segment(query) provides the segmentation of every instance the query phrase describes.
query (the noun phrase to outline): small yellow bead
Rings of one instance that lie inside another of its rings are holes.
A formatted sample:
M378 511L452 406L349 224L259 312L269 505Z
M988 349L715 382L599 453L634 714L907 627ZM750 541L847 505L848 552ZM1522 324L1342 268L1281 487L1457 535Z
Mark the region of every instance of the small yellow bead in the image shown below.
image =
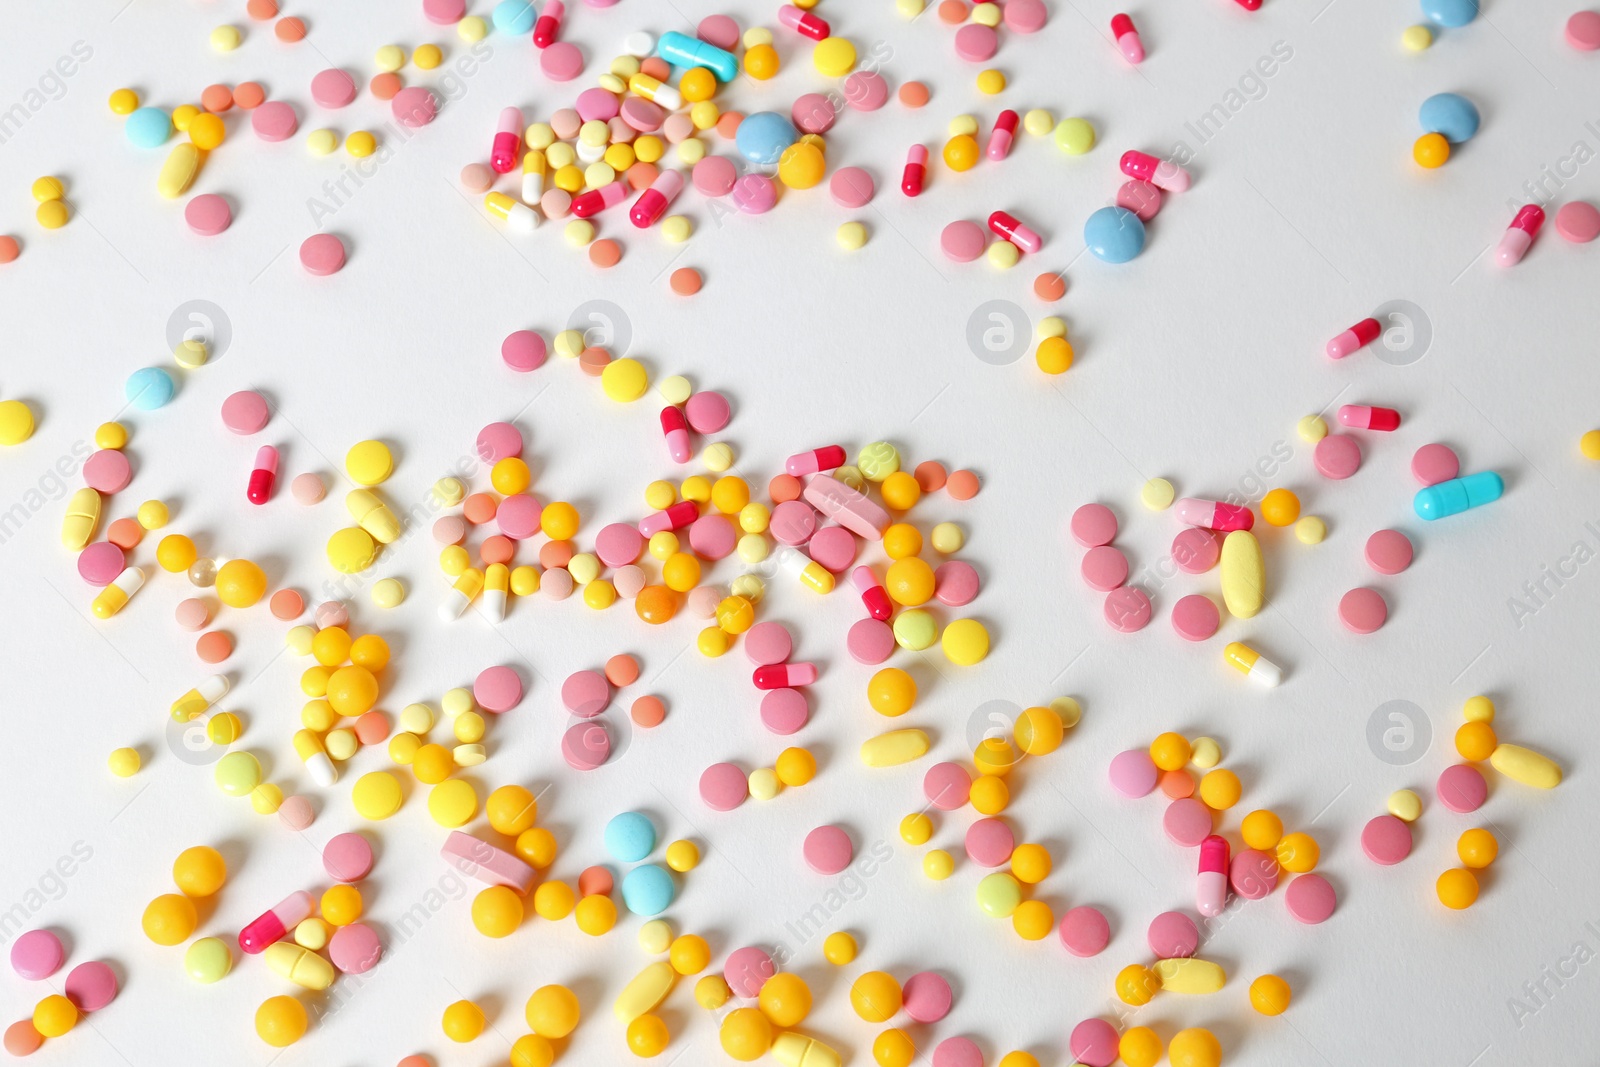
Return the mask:
M1145 507L1152 511L1162 511L1171 506L1175 497L1175 491L1171 482L1163 478L1155 478L1147 481L1141 489L1141 500Z
M867 241L868 237L867 229L861 222L851 221L840 225L836 232L836 242L841 249L848 251L856 251L863 247Z
M467 43L475 43L484 39L488 36L489 29L487 21L480 16L468 16L461 19L457 24L457 32L460 39Z
M1326 526L1323 520L1315 516L1304 516L1297 521L1294 528L1296 538L1303 544L1311 545L1320 543L1326 537Z
M1403 31L1401 40L1404 47L1408 50L1414 52L1420 52L1430 47L1433 41L1433 35L1428 26L1418 24L1409 27Z
M987 95L997 95L1005 90L1007 86L1007 79L1001 71L993 69L988 69L979 73L976 81L976 85L979 91Z
M109 105L114 114L121 115L127 115L138 109L141 101L137 92L126 87L115 91L110 95Z
M950 853L942 849L935 849L924 855L923 862L923 869L925 876L934 881L942 881L948 879L954 872L954 861Z
M231 52L239 47L242 37L240 32L236 27L229 25L223 25L212 30L209 36L209 42L213 50L220 52Z
M778 778L776 772L770 768L759 768L750 773L748 781L750 795L753 799L764 801L773 799L783 788L783 784Z
M595 236L595 226L586 219L574 219L565 226L563 233L567 242L574 247L585 247L593 241Z
M1049 111L1042 109L1030 109L1023 118L1023 125L1026 132L1033 136L1044 136L1050 134L1054 129L1056 122L1054 115Z
M1296 431L1301 440L1308 444L1314 444L1328 435L1329 428L1325 420L1320 415L1307 415L1297 420Z
M378 70L385 72L396 72L406 65L406 55L404 49L397 45L390 45L380 46L375 53L374 63Z
M660 227L661 234L664 240L674 244L686 241L693 234L693 224L687 217L679 215L672 215L663 220Z
M1020 258L1020 251L1017 246L1006 240L997 240L989 245L986 255L987 260L992 267L1004 270L1015 266Z
M323 128L312 131L307 137L307 148L313 155L322 156L330 154L338 148L341 140L340 136L335 130Z
M418 68L425 70L435 69L442 63L443 57L442 50L435 44L425 44L416 49L413 56L413 61Z

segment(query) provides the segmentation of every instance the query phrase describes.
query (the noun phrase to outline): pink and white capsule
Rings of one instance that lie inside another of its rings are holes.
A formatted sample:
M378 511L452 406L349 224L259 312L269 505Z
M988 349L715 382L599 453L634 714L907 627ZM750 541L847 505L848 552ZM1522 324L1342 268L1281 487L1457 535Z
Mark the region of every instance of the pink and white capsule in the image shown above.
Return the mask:
M923 144L914 144L908 151L906 163L902 175L901 190L904 195L911 198L919 196L923 191L928 155L928 149Z
M684 500L676 503L668 508L648 516L639 522L637 528L641 536L647 539L660 532L680 529L694 523L699 517L698 505L692 500Z
M867 609L870 617L879 621L887 621L893 614L893 605L883 585L868 565L859 565L851 573L851 581L860 593L863 603Z
M1130 64L1139 64L1145 59L1145 53L1141 39L1131 17L1124 13L1120 13L1111 18L1111 29L1118 48Z
M986 149L987 158L992 161L1002 161L1008 156L1012 146L1019 119L1015 110L1006 109L1001 112L997 118Z
M1254 522L1254 512L1248 507L1195 498L1182 498L1175 503L1175 511L1179 520L1187 525L1204 528L1219 532L1231 532L1237 530L1251 530Z
M309 892L303 890L294 892L277 905L254 920L242 930L238 936L239 947L247 954L259 954L272 944L280 940L298 924L313 914L313 900Z
M1341 359L1379 338L1382 328L1381 324L1377 319L1369 317L1360 321L1328 342L1326 349L1327 356L1332 359Z
M247 487L247 499L253 504L264 505L270 497L274 486L279 463L279 452L272 446L262 446L257 453L254 466Z
M572 200L570 209L572 214L579 218L588 218L622 202L628 194L629 186L627 182L618 180L580 194Z
M1539 205L1529 204L1519 210L1496 247L1495 260L1499 266L1510 267L1520 262L1543 225L1545 213Z
M650 228L661 218L683 189L685 183L682 172L674 169L664 169L639 197L630 209L629 218L636 228Z
M1006 212L996 211L989 216L987 222L989 229L998 236L1014 244L1025 252L1036 253L1042 249L1042 237L1028 227Z
M752 676L754 685L760 690L770 690L808 685L815 681L818 673L814 664L804 662L792 663L767 665L756 668Z
M692 457L692 452L687 421L682 410L673 404L663 408L660 415L661 428L665 437L669 454L673 461L680 464L688 463Z
M1190 187L1191 179L1187 171L1176 164L1136 150L1129 150L1123 154L1120 160L1120 169L1128 176L1150 182L1161 189L1172 192L1184 192Z
M524 126L522 111L515 107L507 107L501 112L492 144L490 163L492 169L497 173L509 173L515 166L518 147L523 134Z
M831 26L826 20L792 5L784 5L779 8L778 15L781 24L815 41L822 41L831 35Z
M830 445L807 452L798 453L789 457L785 462L785 471L794 478L836 469L845 463L847 454L842 446Z
M533 30L533 42L537 48L543 49L555 42L560 29L565 9L563 0L547 0Z
M1401 417L1398 411L1389 408L1360 405L1342 405L1336 414L1340 424L1346 427L1384 432L1393 431L1401 425Z
M1226 839L1214 834L1205 838L1200 846L1196 892L1196 908L1202 916L1211 917L1221 915L1225 907L1228 889L1229 845Z

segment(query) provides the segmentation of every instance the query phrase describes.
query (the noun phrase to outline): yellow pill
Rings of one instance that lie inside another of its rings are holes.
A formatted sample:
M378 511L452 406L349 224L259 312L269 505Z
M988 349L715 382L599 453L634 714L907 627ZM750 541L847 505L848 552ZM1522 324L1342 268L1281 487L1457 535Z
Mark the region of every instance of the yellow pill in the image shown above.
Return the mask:
M1324 540L1326 535L1326 526L1324 520L1315 516L1304 516L1295 523L1295 537L1303 544L1317 544Z
M1052 375L1062 374L1071 368L1075 354L1072 345L1062 335L1044 337L1036 349L1035 358L1036 364L1042 372Z
M346 138L345 145L347 153L353 158L364 158L372 156L377 151L377 142L375 136L369 131L359 130L352 133Z
M694 842L680 839L671 843L666 849L665 857L668 867L679 873L685 873L697 867L701 859L700 850Z
M108 758L108 767L114 775L124 778L130 777L139 771L142 760L137 749L126 747L115 749Z
M360 776L352 790L352 802L358 814L367 819L376 821L388 818L398 811L404 798L398 780L389 772L375 771Z
M1002 813L1008 805L1010 800L1009 789L1003 777L995 774L981 774L973 781L969 795L969 801L978 813L985 816L993 816Z
M1252 1007L1260 1014L1270 1016L1280 1015L1288 1008L1291 998L1291 990L1289 984L1278 975L1266 974L1256 978L1249 987L1249 997Z
M868 233L864 224L856 221L850 221L840 225L836 231L835 237L837 245L845 251L855 251L861 249L867 243Z
M1297 420L1296 431L1301 440L1308 444L1314 444L1327 436L1329 429L1325 420L1320 415L1307 415Z
M1230 614L1238 618L1250 618L1259 612L1263 604L1265 579L1264 564L1259 544L1253 534L1245 530L1235 530L1228 534L1222 546L1220 572L1224 602Z
M954 860L950 853L941 849L934 849L925 854L922 864L925 876L934 881L942 881L947 879L953 874L954 866Z
M678 215L672 215L663 220L659 227L662 237L670 243L681 243L689 238L693 231L693 225L688 218Z
M1479 891L1479 884L1475 875L1469 870L1462 868L1453 868L1441 873L1436 882L1436 893L1441 903L1454 910L1462 910L1471 906L1477 898Z
M460 39L467 43L475 43L484 39L488 35L489 29L488 21L478 16L468 16L457 22L457 32Z
M857 51L853 43L844 37L831 36L815 44L812 55L813 65L817 72L827 78L843 78L853 70L857 61Z
M36 209L36 220L43 228L52 230L60 228L66 224L70 217L70 211L63 200L48 200L38 205Z
M1300 506L1299 498L1292 491L1282 488L1277 488L1268 492L1260 503L1262 517L1270 526L1283 527L1293 523L1299 518Z
M1409 27L1403 31L1401 40L1403 45L1408 51L1419 52L1427 49L1433 43L1433 34L1428 26L1417 24Z
M443 55L442 50L435 44L424 44L416 49L413 55L413 62L419 68L425 70L435 69L442 63Z
M164 198L175 199L183 194L190 186L199 170L201 159L200 151L193 143L182 142L174 146L164 163L157 177L157 192Z
M1388 799L1386 806L1389 813L1406 822L1412 822L1419 818L1422 812L1422 802L1417 793L1408 789L1402 789L1392 793Z
M345 469L350 478L359 485L370 487L380 484L388 478L393 470L393 457L388 447L378 440L367 440L359 442L350 448L345 457Z
M1175 496L1175 490L1171 482L1163 478L1155 478L1147 481L1141 489L1141 500L1145 507L1152 511L1161 511L1171 506Z
M126 88L121 88L113 92L109 98L109 106L113 113L120 115L129 115L140 107L140 97L136 91Z
M707 446L702 452L700 458L702 464L710 471L714 473L722 473L733 467L734 455L731 445L723 442L717 442ZM705 499L699 502L705 502L709 500L709 492Z
M574 247L585 247L593 241L595 236L595 226L585 219L574 219L566 225L563 231L564 239Z
M1498 841L1490 831L1479 828L1472 828L1462 833L1458 839L1457 852L1462 864L1469 868L1480 869L1488 867L1498 856Z
M694 996L697 1003L707 1010L715 1010L725 1005L732 996L732 992L725 979L720 975L708 975L701 978L695 985Z
M748 777L748 791L753 798L760 801L767 801L776 797L783 788L783 784L777 776L775 770L768 768L758 768L750 773Z
M781 752L775 764L775 772L779 781L785 786L796 787L807 784L815 775L817 767L815 758L807 749L792 747Z
M1160 980L1160 988L1167 991L1192 994L1208 994L1222 990L1226 980L1225 970L1216 963L1197 958L1159 959L1153 968Z
M1220 747L1216 741L1208 737L1202 737L1191 740L1191 762L1203 770L1208 770L1214 767L1220 762L1221 756Z
M987 95L996 95L1004 91L1007 86L1007 81L1005 76L1001 71L993 69L986 69L977 75L976 86L978 91Z
M1055 119L1052 113L1043 109L1031 109L1024 115L1023 126L1027 133L1033 136L1044 136L1052 132L1055 126Z
M1219 768L1209 772L1202 778L1199 788L1200 799L1210 808L1215 811L1227 810L1237 803L1242 793L1241 783L1238 778L1232 771Z
M919 812L907 815L900 821L899 832L902 840L911 845L915 846L924 844L931 839L934 829L933 822L927 814Z
M329 155L338 148L341 142L340 134L332 129L322 128L310 132L307 137L306 142L307 149L314 155L321 156Z
M1314 838L1302 832L1287 834L1276 846L1276 856L1281 866L1292 873L1299 874L1308 873L1314 869L1320 857L1320 849Z
M1041 318L1035 329L1036 337L1042 340L1053 337L1065 337L1068 331L1064 319L1058 316L1047 316Z
M1495 749L1489 759L1492 766L1501 773L1525 785L1542 789L1550 789L1561 783L1562 770L1554 761L1539 753L1516 745L1501 743Z
M1246 815L1241 824L1241 835L1247 847L1264 852L1274 850L1282 839L1282 821L1274 812L1261 808Z

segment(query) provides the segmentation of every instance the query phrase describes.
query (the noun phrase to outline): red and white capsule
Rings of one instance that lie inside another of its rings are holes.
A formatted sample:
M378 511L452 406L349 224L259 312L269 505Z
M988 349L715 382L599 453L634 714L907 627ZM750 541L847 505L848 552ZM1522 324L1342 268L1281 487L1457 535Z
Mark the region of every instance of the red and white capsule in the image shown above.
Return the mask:
M563 0L547 0L533 30L533 42L537 48L544 49L557 40L565 10Z
M1128 62L1137 65L1145 59L1145 51L1136 27L1130 16L1124 13L1120 13L1112 17L1110 25L1117 47Z
M252 504L263 505L268 501L274 488L279 462L279 452L274 446L262 446L257 453L254 466L247 485L247 498Z
M1377 319L1369 317L1360 321L1328 342L1326 349L1327 356L1332 359L1341 359L1362 347L1371 343L1379 337L1382 327Z
M887 621L893 614L893 605L883 585L869 566L859 565L851 573L851 581L860 593L863 603L867 609L870 617L879 621Z
M1187 171L1176 164L1136 150L1124 152L1120 160L1120 169L1130 177L1147 181L1161 189L1172 192L1184 192L1190 187L1191 178Z
M818 673L814 664L806 662L792 662L758 667L754 670L752 680L757 689L769 690L809 685L815 681Z
M827 21L816 15L792 5L784 5L779 8L778 15L781 24L814 41L822 41L831 35L831 27Z
M1200 845L1196 890L1196 907L1200 914L1207 917L1215 917L1221 915L1226 907L1230 853L1230 847L1226 839L1214 834L1205 838Z
M680 464L688 463L692 456L692 452L688 425L683 411L675 405L669 405L660 412L660 421L669 454L673 461Z
M1337 417L1340 424L1346 427L1384 432L1396 430L1401 425L1401 417L1398 411L1388 408L1363 405L1343 405L1338 410Z
M694 523L699 517L698 505L692 500L682 500L639 521L637 528L641 536L647 539L660 532L680 529Z
M1025 252L1036 253L1042 249L1042 237L1008 213L1001 211L994 211L988 218L987 223L990 230L998 236L1014 244Z
M517 107L506 107L501 113L492 145L490 160L491 168L497 173L508 173L515 167L517 152L523 133L524 126L522 112Z
M987 158L992 161L1002 161L1010 154L1019 120L1017 113L1013 110L1007 109L1001 112L997 118L986 149Z
M1510 267L1520 262L1544 223L1545 213L1539 205L1529 204L1519 210L1497 245L1495 252L1495 262L1502 267Z
M685 182L681 171L668 168L661 171L654 181L638 198L630 209L629 218L636 228L650 228L661 218L683 189Z
M807 452L798 453L789 457L785 462L785 472L796 478L836 469L845 463L847 454L842 446L830 445Z
M901 190L905 196L914 198L920 195L923 190L929 150L923 145L915 144L908 150L907 159L902 175Z
M1196 498L1181 498L1174 506L1177 518L1186 525L1204 528L1219 532L1228 532L1252 529L1255 517L1253 511L1249 507Z

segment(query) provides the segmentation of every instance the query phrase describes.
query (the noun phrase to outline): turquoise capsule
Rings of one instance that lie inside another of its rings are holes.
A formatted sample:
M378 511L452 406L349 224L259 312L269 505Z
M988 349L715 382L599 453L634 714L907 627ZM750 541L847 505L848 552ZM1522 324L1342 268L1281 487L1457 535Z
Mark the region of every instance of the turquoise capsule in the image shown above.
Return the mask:
M1499 499L1504 489L1502 477L1491 470L1454 479L1427 487L1417 492L1414 499L1414 510L1419 517L1429 521L1456 514Z
M670 31L661 35L656 45L656 54L675 67L705 66L723 83L734 81L738 75L738 62L733 53L675 31Z

